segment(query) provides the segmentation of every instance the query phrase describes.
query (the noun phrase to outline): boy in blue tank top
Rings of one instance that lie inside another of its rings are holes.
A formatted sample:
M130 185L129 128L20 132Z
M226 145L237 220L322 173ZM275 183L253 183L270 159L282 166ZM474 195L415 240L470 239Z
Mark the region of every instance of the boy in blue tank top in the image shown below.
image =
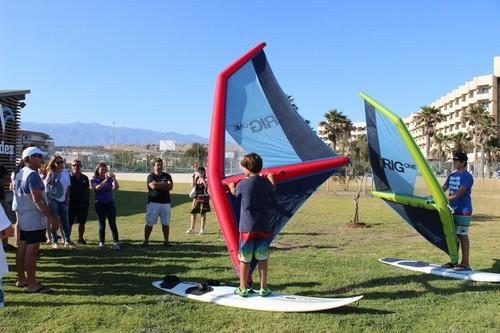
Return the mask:
M454 221L459 243L462 253L462 260L460 264L456 263L448 263L441 266L444 268L452 268L457 271L464 271L471 270L469 262L469 249L470 245L468 235L472 211L471 190L474 181L472 175L466 170L467 160L467 155L461 152L456 152L453 157L453 161L456 171L450 174L447 178L445 183L442 187L444 191L448 190L448 198L450 206L453 210Z
M250 291L247 286L249 277L250 265L254 257L258 262L258 268L260 280L260 287L259 294L264 297L269 295L273 292L267 287L267 279L269 246L271 235L271 228L269 212L269 197L274 189L274 178L272 173L268 173L267 178L260 177L259 173L264 165L262 159L257 153L251 153L244 156L241 162L246 178L240 181L236 187L234 183L228 184L230 190L233 195L241 199L241 204L239 224L240 245L239 249L238 258L240 262L240 286L235 290L235 294L243 297L247 297Z

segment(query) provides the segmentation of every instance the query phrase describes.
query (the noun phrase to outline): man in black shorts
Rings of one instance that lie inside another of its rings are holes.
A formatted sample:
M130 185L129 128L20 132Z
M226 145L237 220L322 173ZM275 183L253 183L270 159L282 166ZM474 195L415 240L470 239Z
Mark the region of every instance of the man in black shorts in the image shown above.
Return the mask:
M85 245L86 243L85 238L84 240L85 225L88 216L89 200L89 180L87 176L81 173L82 162L76 159L71 163L71 173L70 178L71 182L69 198L69 213L70 235L71 233L72 227L75 223L79 224L78 231L79 234L78 243Z
M15 177L14 189L19 219L20 238L16 258L17 281L16 285L19 287L26 287L26 293L48 293L53 290L40 284L36 278L36 261L40 243L46 241L45 232L47 225L46 220L51 218L50 210L45 198L45 187L38 173L38 169L43 161L44 152L35 147L28 147L22 153L22 159L25 165Z

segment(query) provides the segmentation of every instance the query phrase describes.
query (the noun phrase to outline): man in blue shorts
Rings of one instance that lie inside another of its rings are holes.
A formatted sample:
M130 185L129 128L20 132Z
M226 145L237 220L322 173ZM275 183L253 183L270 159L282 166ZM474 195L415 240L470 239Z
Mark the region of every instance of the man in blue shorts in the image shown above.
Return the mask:
M453 161L456 171L450 174L447 178L445 183L442 187L444 191L448 190L448 197L449 203L453 211L455 226L462 253L462 260L460 264L450 262L441 266L444 268L452 268L457 271L466 271L471 269L469 263L469 240L468 235L472 212L471 191L474 182L473 177L466 169L467 161L467 155L461 152L456 152L453 157Z
M258 266L260 281L260 287L259 294L264 297L269 295L273 292L267 287L267 278L269 246L271 234L271 228L269 212L269 197L274 189L274 181L273 174L269 173L265 179L259 175L263 165L262 159L257 153L251 153L244 156L241 162L246 178L239 182L236 187L234 183L227 184L232 194L241 199L241 207L239 224L240 242L240 246L238 256L240 263L240 284L239 288L235 289L235 294L243 297L247 297L250 291L247 287L249 277L250 265L254 257L258 262Z

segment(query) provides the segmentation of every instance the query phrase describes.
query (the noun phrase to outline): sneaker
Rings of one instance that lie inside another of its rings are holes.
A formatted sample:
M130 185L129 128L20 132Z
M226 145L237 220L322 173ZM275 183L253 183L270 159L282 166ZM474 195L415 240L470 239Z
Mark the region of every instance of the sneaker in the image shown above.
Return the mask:
M120 246L119 242L114 242L112 248L115 250L120 250Z
M201 235L206 234L206 231L204 229L200 229L199 234Z
M166 247L172 247L172 244L169 242L163 242L163 246Z
M272 292L270 288L261 288L259 291L259 295L263 297L266 297L272 294Z
M45 243L47 244L51 244L52 243L50 239L47 239Z
M141 245L141 247L145 248L149 246L148 242L144 241Z
M104 249L104 243L103 242L99 242L98 247L100 250Z
M53 249L59 249L59 244L54 242L51 244L51 245Z
M76 248L76 246L73 242L69 241L71 242L65 242L64 244L64 248Z
M238 287L234 290L234 294L238 295L242 297L248 297L249 293L249 290L247 289L242 289Z
M84 240L86 239L81 238L83 239L78 239L78 244L86 245L88 243Z
M193 232L193 228L192 230L191 228L187 230L186 233L187 234L192 234Z

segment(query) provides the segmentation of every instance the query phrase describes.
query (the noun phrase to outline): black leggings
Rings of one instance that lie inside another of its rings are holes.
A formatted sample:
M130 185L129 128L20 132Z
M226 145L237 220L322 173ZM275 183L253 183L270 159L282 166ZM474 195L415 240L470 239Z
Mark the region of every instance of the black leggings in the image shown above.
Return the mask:
M119 242L118 232L116 222L116 210L114 202L95 202L95 210L98 217L99 227L99 241L104 243L105 239L105 235L106 217L108 218L108 222L112 233L112 237L114 242Z

